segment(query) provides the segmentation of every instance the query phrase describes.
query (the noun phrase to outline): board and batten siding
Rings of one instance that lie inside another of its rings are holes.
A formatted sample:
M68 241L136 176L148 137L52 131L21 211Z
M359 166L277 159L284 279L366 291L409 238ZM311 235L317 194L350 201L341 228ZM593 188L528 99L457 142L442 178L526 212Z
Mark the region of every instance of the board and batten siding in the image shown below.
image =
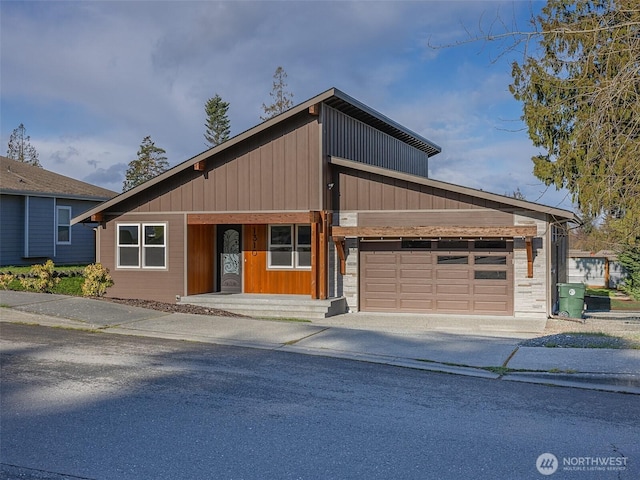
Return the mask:
M244 143L223 151L207 160L205 172L196 172L192 169L186 170L167 180L166 184L160 184L136 200L131 209L137 212L199 212L296 211L321 210L322 203L319 177L321 173L320 151L319 147L320 135L317 117L305 115L295 117L283 125L279 124Z
M55 225L55 199L46 197L37 197L33 196L24 198L27 206L28 204L28 215L26 220L28 235L28 240L26 243L25 257L40 258L54 258L54 245L55 239L54 235Z
M4 266L9 265L22 265L27 263L23 260L25 244L24 241L24 214L25 202L24 197L16 195L3 195L0 204L0 219L2 227L0 230L0 265Z
M96 254L94 224L76 224L71 227L71 244L65 244L56 243L54 262L61 265L69 265L73 264L80 265L94 263ZM72 218L93 207L97 203L90 201L58 198L56 201L56 207L71 207L71 214ZM54 238L57 234L57 226L54 222Z
M488 200L410 182L403 180L390 178L371 173L340 168L336 171L340 194L334 201L340 211L386 211L393 215L397 215L397 211L408 210L490 210L494 215L495 225L513 225L513 219L507 220L506 215L501 209L509 209L502 204ZM359 219L365 218L367 214L359 213ZM440 213L433 219L444 216ZM440 222L447 219L439 218Z
M126 214L106 223L105 228L99 228L100 262L109 269L114 285L107 290L106 296L118 298L136 298L175 303L177 294L181 296L185 294L185 270L184 266L185 230L186 220L183 214L146 215L138 214ZM167 222L167 269L117 269L117 223L164 223Z
M334 156L423 177L428 177L428 155L424 152L341 112L324 104L323 109L323 116L325 140L325 153L330 156Z

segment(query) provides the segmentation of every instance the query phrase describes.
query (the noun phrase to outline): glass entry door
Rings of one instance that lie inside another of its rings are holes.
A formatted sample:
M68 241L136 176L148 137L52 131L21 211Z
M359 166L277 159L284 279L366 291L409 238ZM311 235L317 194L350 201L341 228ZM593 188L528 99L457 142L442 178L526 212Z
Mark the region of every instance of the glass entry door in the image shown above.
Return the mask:
M242 229L241 225L218 225L217 245L219 262L218 273L218 279L219 291L225 293L242 293L242 269L241 246L241 233Z

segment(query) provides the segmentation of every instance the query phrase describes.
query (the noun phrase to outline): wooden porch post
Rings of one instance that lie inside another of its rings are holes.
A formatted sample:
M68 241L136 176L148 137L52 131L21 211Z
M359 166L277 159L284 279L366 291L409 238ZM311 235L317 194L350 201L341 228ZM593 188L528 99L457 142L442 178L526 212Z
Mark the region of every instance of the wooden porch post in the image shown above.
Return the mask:
M318 299L326 299L328 296L327 290L328 278L327 264L328 256L328 245L330 222L331 214L326 211L320 212L321 224L319 237L318 274Z
M311 299L319 299L318 284L318 273L317 275L318 268L317 263L318 265L318 249L319 243L318 238L319 234L318 230L319 223L312 217L311 226L311 266L312 270L311 275Z

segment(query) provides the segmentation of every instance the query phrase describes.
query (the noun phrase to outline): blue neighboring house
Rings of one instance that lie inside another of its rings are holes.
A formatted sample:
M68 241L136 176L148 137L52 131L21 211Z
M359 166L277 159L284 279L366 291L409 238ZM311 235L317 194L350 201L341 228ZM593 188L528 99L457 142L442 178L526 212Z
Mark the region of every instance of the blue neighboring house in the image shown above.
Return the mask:
M95 261L95 233L92 225L71 225L71 219L97 205L116 196L115 192L80 181L28 164L0 156L0 266L15 265L30 265L44 262L50 258L56 265L75 265L88 264Z

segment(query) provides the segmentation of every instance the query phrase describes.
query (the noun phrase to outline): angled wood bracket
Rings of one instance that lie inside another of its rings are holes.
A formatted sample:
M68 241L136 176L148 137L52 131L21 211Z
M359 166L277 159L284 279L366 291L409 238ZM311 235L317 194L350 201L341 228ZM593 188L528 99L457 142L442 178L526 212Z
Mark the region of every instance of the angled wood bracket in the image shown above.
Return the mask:
M344 237L340 237L334 236L333 239L340 262L340 274L345 276L346 268L346 259L345 246L346 242Z
M204 171L206 167L206 161L204 160L200 160L202 161L196 162L193 166L195 171Z
M527 257L527 278L533 278L533 254L532 237L526 237L525 240L526 249Z

